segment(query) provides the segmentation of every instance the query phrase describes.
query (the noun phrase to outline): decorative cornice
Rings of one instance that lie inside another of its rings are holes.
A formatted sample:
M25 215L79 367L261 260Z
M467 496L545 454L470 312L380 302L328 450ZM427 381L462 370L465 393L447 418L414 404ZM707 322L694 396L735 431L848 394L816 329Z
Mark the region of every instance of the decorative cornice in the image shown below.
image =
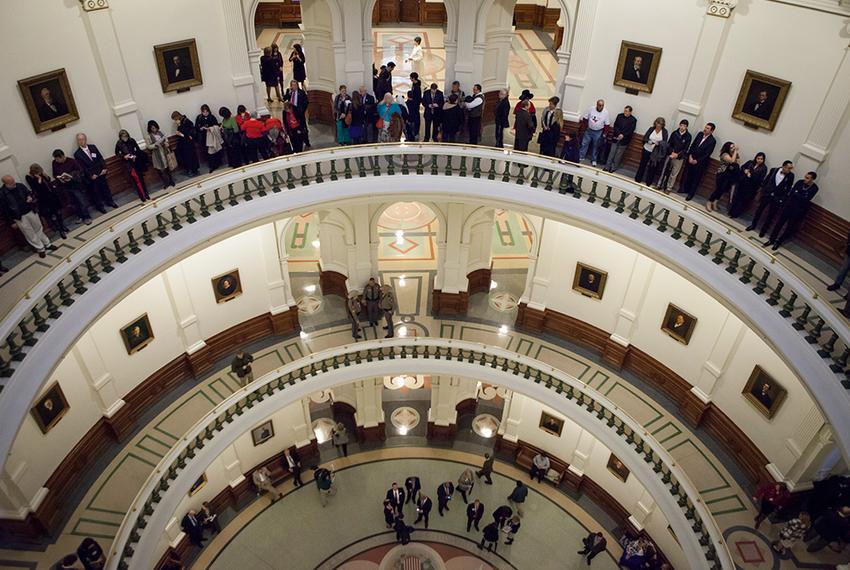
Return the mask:
M711 0L707 7L707 14L710 15L724 18L728 18L731 16L732 12L737 4L737 0Z
M109 8L108 0L80 0L81 6L85 12L90 12Z

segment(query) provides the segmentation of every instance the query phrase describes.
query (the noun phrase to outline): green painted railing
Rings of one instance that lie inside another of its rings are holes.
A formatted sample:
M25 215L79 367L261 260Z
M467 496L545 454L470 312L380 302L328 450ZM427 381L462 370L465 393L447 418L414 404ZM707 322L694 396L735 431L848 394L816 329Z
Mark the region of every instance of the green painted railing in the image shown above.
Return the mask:
M375 340L328 349L272 371L221 403L199 420L162 460L136 497L111 547L107 568L125 570L135 567L149 567L162 553L150 552L151 545L156 543L165 528L147 528L157 509L164 509L160 522L169 519L177 505L163 499L174 482L195 458L199 451L209 444L229 425L239 421L239 417L261 402L306 382L316 383L318 378L333 371L354 366L362 366L367 377L369 363L394 360L409 368L414 361L447 362L482 368L482 372L458 372L489 379L488 370L510 375L517 384L516 391L522 392L522 386L531 384L548 389L546 404L578 422L589 422L597 438L604 432L619 437L638 460L650 466L655 479L647 489L650 493L670 493L692 533L678 538L692 567L731 570L735 567L718 526L700 497L697 489L670 455L642 426L604 396L576 379L539 361L499 348L471 342L430 338ZM660 502L659 494L654 494L656 502ZM144 552L136 561L137 551ZM682 526L668 520L677 528Z

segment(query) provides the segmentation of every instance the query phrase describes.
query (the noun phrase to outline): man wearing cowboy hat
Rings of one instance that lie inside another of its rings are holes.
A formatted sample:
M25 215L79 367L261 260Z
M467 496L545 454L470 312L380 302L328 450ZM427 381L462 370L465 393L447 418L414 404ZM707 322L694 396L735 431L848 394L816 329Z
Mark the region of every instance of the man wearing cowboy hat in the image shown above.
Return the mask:
M514 115L518 112L521 107L523 101L528 100L529 105L527 110L531 116L533 128L532 132L536 131L537 126L537 122L536 111L532 100L534 96L528 89L524 89L519 96L519 100L514 109Z
M395 300L392 288L386 284L381 287L381 298L379 303L381 311L383 312L386 321L386 325L384 328L387 332L386 338L393 338L394 332L393 314L395 309Z

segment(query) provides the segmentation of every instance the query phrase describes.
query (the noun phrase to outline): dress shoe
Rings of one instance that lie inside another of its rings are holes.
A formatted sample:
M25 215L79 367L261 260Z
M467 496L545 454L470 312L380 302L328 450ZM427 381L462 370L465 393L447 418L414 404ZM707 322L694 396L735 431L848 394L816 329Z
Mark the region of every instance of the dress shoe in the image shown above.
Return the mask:
M42 250L38 252L38 256L41 258L45 258L46 256L46 252Z
M828 291L835 291L839 289L840 285L838 283L834 283L830 285L827 288Z
M54 251L55 251L58 249L55 245L51 244L47 246L47 250Z
M774 245L775 242L773 240L769 240L765 242L764 242L763 246L766 247L768 247Z
M356 340L363 338L359 335L352 337Z
M383 338L388 339L393 338L393 335L388 334Z
M106 213L106 209L103 207L98 207L97 209L100 213L104 214Z
M117 203L113 202L108 205L114 209L118 208L120 206Z
M752 225L747 226L745 230L746 231L753 231L755 228L755 226L751 224Z
M774 251L778 250L780 246L780 243L778 242L773 244L772 249Z
M67 238L67 234L66 231L60 231L60 238L64 240L65 239Z
M685 200L687 201L691 201L693 198L693 196L687 196Z

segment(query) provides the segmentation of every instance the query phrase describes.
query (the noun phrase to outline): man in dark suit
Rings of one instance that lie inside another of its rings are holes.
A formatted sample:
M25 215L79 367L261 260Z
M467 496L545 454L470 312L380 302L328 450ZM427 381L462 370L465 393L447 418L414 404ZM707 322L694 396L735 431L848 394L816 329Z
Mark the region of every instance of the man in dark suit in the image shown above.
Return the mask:
M68 111L66 106L62 101L54 99L53 95L49 87L40 88L39 95L40 99L37 103L37 109L39 117L42 121L48 121L66 115Z
M309 104L307 92L298 87L298 81L292 80L289 87L285 92L283 97L284 101L288 101L291 105L299 122L304 126L304 144L306 148L310 148L309 135L309 131L307 123L307 108Z
M416 504L416 509L418 516L414 523L415 524L419 523L424 517L425 528L427 529L429 525L429 515L432 508L432 500L423 493L421 493Z
M87 136L83 133L77 133L76 140L78 147L74 154L74 158L81 168L85 179L90 190L92 200L96 208L102 213L106 213L106 205L117 209L118 205L114 201L106 179L107 172L105 158L96 146L87 144Z
M777 250L782 244L792 237L802 222L810 207L812 201L819 189L815 182L817 174L811 171L805 175L803 180L797 181L789 193L786 204L780 215L779 219L772 232L769 241L764 244L766 246L771 245L773 250Z
M765 215L764 222L758 236L763 237L769 230L775 216L785 201L794 181L793 164L791 160L785 160L781 168L774 167L770 170L761 188L761 198L751 223L745 230L750 231L756 229L763 214Z
M377 141L377 132L375 127L375 123L377 119L377 102L374 96L366 91L366 85L361 85L359 91L364 109L365 119L366 141L372 143Z
M765 90L760 90L758 93L756 98L745 106L744 111L745 113L764 120L768 120L772 112L773 106L773 102L769 100L768 92Z
M421 489L421 485L420 480L418 476L411 476L406 478L404 485L407 493L407 502L416 502L418 493Z
M601 532L591 533L586 537L582 539L584 547L583 550L577 552L577 553L586 557L587 564L590 565L592 559L598 554L606 549L607 541L603 536Z
M434 141L437 140L442 118L442 111L445 100L443 93L438 89L436 83L432 83L429 90L424 93L423 98L425 130L424 131L424 142L429 142L433 136Z
M454 491L454 484L450 481L446 481L439 486L437 490L438 502L438 511L441 517L444 511L449 511L448 503L452 498Z
M685 178L680 192L687 194L686 200L691 200L694 196L704 173L707 167L712 153L716 145L716 140L713 134L715 127L714 123L709 122L705 126L702 132L697 134L692 143L685 159Z
M485 483L492 485L491 475L493 471L493 465L496 458L489 453L485 453L484 457L484 461L481 469L476 472L476 477L485 477Z
M199 547L203 546L203 528L195 510L190 510L183 518L181 524L182 529L186 534L192 543Z
M283 467L293 476L293 482L295 487L299 487L304 484L301 480L301 474L302 466L299 453L298 453L297 448L293 447L291 451L288 447L284 451L284 456L282 460Z
M477 532L479 529L479 523L484 513L485 506L481 503L479 499L475 499L472 503L468 504L467 509L467 532L470 531L473 524Z
M393 506L397 515L401 514L405 501L405 491L399 488L397 482L393 482L391 488L386 493L385 497Z
M648 73L643 64L643 57L640 55L635 55L630 62L626 62L623 74L623 80L644 84L647 84Z

